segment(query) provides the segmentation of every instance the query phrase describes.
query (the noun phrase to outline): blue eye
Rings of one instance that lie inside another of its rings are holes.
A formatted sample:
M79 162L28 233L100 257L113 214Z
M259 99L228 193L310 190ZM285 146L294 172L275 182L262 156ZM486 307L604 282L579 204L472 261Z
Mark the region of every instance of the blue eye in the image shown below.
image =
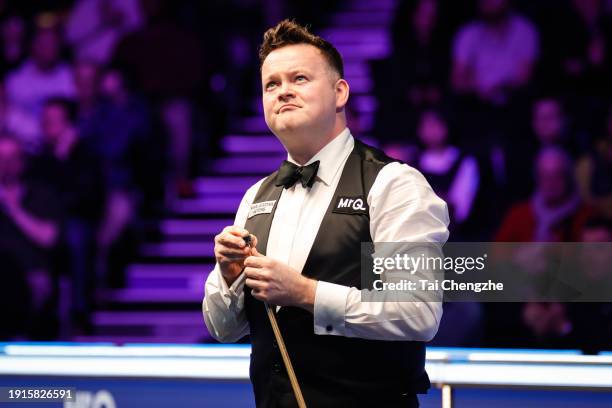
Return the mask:
M269 82L268 84L267 82L265 89L268 90L272 89L276 84L276 82Z
M303 75L299 75L297 76L296 77L296 81L300 82L300 81L308 79Z

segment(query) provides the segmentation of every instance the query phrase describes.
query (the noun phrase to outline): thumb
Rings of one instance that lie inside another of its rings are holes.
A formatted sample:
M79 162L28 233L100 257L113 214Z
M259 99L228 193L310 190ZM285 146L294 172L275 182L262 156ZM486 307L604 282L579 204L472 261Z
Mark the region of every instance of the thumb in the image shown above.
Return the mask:
M265 256L261 254L257 251L256 247L252 247L251 251L251 255L254 256L262 257Z

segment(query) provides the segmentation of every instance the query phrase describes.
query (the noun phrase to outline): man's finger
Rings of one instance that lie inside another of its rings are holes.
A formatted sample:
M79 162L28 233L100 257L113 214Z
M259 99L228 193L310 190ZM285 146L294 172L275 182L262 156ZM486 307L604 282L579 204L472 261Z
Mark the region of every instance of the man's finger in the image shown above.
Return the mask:
M261 281L256 279L248 278L245 280L245 284L249 287L258 291L262 291L263 290L267 287L267 283Z
M224 232L226 232L233 235L238 237L242 237L248 235L249 235L249 231L241 227L235 226L229 226L224 229Z
M255 268L246 266L244 270L245 275L249 278L254 279L261 281L266 281L267 277L266 273L262 270L258 268Z
M246 244L243 238L237 236L230 233L221 233L217 238L216 243L229 247L236 248L245 248Z
M252 254L254 255L248 256L245 260L245 266L248 266L256 268L261 268L265 266L266 260L267 258L257 252L258 256L255 255L257 249L253 248L252 249Z

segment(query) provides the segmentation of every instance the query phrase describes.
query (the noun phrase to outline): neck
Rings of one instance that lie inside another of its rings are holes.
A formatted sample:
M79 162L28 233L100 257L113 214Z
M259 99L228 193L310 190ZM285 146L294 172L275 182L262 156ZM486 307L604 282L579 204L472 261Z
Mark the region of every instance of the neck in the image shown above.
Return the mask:
M299 165L304 165L314 156L328 144L342 133L342 132L346 127L346 123L342 123L335 127L332 131L321 133L314 131L309 131L304 135L293 134L289 135L284 135L281 139L292 159L296 161ZM321 134L326 135L316 139L311 138L313 134ZM292 144L291 141L296 141L296 144Z

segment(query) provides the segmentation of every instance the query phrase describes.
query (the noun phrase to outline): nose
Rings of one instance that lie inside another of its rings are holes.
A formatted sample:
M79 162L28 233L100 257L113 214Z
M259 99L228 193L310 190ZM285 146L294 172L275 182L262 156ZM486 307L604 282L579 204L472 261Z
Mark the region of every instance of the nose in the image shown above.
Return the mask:
M280 88L278 96L279 100L284 101L295 96L295 94L290 83L284 81Z

